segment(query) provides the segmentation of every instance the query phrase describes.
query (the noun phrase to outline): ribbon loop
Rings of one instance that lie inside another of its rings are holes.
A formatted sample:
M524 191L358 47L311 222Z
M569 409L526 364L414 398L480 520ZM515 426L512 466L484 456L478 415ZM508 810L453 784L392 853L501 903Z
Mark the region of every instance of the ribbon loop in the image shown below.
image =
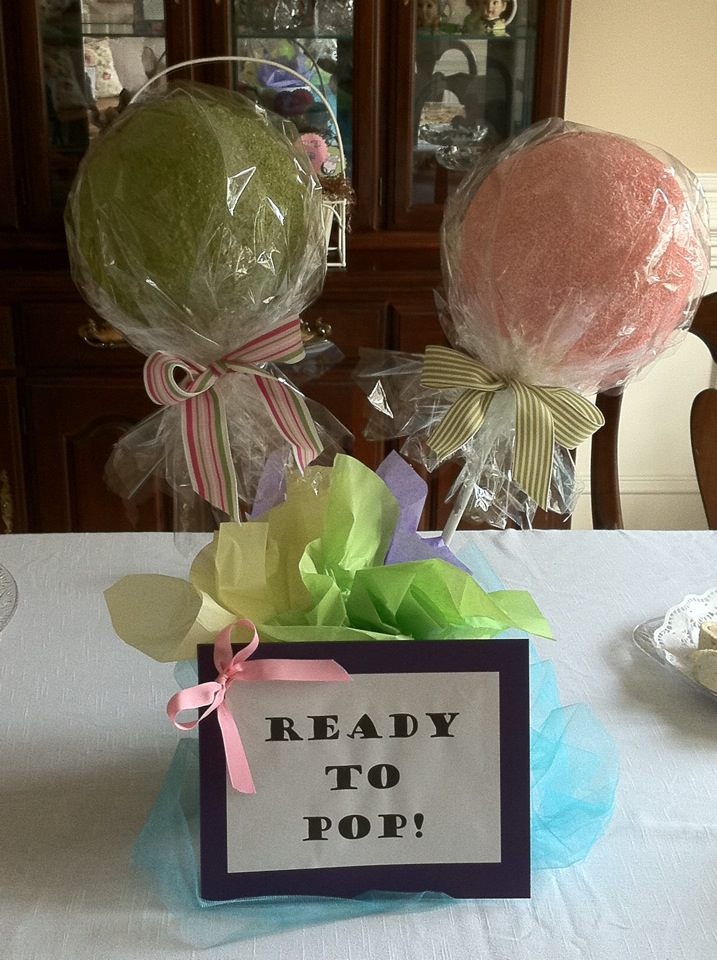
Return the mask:
M209 715L218 708L224 685L217 681L210 681L191 688L179 691L172 699L172 721L177 728L187 732L195 729L199 722L199 718L189 722L181 722L176 718L181 712L208 707L203 716Z
M171 405L180 403L192 397L192 387L201 368L192 362L176 356L164 353L156 352L145 362L144 373L145 388L152 401L159 405ZM182 382L189 383L189 389Z
M235 682L294 681L347 682L351 679L346 670L333 660L313 660L265 659L248 662L259 645L259 637L255 626L250 620L240 619L225 628L216 636L213 657L218 673L216 680L202 683L178 692L169 701L166 708L169 719L179 730L188 731L216 711L223 742L229 778L233 788L240 792L252 794L256 792L248 761L235 720L226 702L227 691ZM252 633L251 641L234 654L231 645L232 632L236 626L248 628ZM181 711L208 708L195 720L186 724L176 719Z
M463 393L451 406L440 423L428 436L428 444L441 460L451 456L480 430L496 391L510 388L515 395L516 408L513 477L522 490L542 508L547 510L554 441L566 447L575 447L593 434L605 422L602 414L593 403L571 389L536 386L517 379L502 378L470 356L444 346L430 346L426 348L421 385L439 389L463 388Z
M498 376L477 361L467 355L448 347L437 345L426 346L424 365L421 378L422 385L442 389L454 388L458 387L486 392L496 392L507 387L508 381Z
M322 450L322 444L303 395L257 364L273 361L293 363L305 357L299 317L293 317L278 328L251 340L205 367L185 358L158 351L147 359L144 369L145 388L152 401L161 406L181 404L182 438L191 484L197 494L235 519L239 519L237 480L229 439L226 413L222 396L214 387L221 378L230 373L244 373L251 376L276 428L289 444L299 470L303 472Z

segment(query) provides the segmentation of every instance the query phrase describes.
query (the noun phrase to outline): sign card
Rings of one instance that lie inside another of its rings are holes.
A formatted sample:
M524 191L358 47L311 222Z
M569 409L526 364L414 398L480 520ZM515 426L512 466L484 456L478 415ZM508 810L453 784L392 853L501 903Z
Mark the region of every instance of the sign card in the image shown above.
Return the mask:
M255 658L334 659L351 674L350 682L246 682L230 684L225 699L240 733L256 790L255 794L238 793L229 782L220 730L214 713L200 724L201 894L210 901L269 895L356 896L371 890L402 892L440 891L458 898L530 897L529 728L528 648L526 640L260 644ZM216 678L211 645L199 646L199 682Z

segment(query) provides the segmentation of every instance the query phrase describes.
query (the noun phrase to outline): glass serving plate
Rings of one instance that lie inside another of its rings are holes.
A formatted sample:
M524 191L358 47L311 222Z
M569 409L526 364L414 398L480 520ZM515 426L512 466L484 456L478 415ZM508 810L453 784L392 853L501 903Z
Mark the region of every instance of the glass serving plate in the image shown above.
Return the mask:
M14 614L17 602L17 586L13 578L7 569L0 565L0 633L5 628Z
M717 587L701 595L689 595L668 611L664 618L653 619L640 624L633 631L633 639L638 649L677 674L692 686L716 700L717 694L698 682L693 675L693 661L698 645L700 624L709 620L717 620Z

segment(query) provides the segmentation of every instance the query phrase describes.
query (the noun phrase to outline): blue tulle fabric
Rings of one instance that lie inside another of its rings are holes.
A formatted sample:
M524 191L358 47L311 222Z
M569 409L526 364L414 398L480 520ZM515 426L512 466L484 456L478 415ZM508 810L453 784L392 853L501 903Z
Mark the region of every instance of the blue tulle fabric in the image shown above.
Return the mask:
M199 897L198 845L198 754L196 738L180 742L157 800L134 848L134 860L174 917L176 934L196 947L209 947L304 926L378 914L436 909L456 901L444 894L427 892L421 895L372 892L351 900L320 897L265 897L216 903ZM612 814L618 777L618 764L614 742L586 705L561 706L553 666L539 659L531 644L531 810L532 866L534 870L562 868L583 860L603 832ZM501 583L475 544L458 553L458 558L485 590L501 589ZM182 687L196 682L196 673L186 662L177 668L176 677Z
M530 649L531 852L533 870L567 867L584 859L604 831L612 815L619 774L617 750L610 734L585 704L561 705L555 672L551 662L540 660L532 643ZM469 544L456 554L483 589L490 591L502 589L503 585L474 542ZM518 631L507 631L505 636L519 636Z

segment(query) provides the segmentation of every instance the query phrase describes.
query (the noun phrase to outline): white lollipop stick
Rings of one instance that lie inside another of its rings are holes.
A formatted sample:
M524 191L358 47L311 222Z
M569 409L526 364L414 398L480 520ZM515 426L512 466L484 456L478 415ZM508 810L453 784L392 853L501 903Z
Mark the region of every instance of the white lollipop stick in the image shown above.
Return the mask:
M459 494L454 503L453 507L445 525L441 536L444 543L449 546L466 509L471 495L471 485L466 481L462 486Z

